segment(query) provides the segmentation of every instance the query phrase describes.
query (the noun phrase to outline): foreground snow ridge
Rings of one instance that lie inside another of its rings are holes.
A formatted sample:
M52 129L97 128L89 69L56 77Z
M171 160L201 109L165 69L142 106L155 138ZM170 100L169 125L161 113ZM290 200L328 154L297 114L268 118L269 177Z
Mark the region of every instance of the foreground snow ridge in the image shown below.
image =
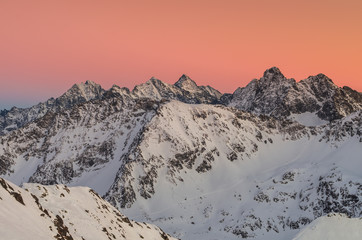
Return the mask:
M85 187L77 187L69 188L64 185L45 186L37 184L26 184L23 189L15 185L0 178L0 238L9 240L14 239L19 240L26 239L49 240L47 239L70 240L87 240L131 239L170 240L174 239L155 226L144 223L140 223L130 220L108 203L98 196L92 189Z
M309 225L302 230L297 235L293 240L318 240L323 239L334 240L338 240L342 239L347 240L360 240L362 236L362 218L349 218L343 214L337 214L333 213L326 216L321 217L315 220Z

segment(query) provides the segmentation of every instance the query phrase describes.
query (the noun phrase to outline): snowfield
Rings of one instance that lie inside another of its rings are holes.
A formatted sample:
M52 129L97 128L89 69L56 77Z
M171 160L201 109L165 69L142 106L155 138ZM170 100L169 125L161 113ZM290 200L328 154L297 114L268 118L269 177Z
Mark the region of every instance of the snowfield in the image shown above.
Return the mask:
M322 239L335 240L357 240L361 239L362 233L362 218L349 218L342 214L329 214L326 216L324 216L317 219L300 231L293 240L318 240Z

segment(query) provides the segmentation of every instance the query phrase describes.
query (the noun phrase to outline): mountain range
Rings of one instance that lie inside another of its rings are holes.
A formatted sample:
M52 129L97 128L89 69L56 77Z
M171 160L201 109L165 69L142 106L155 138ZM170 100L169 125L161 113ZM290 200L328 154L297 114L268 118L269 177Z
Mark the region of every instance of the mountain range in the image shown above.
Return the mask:
M360 93L346 86L342 88L338 87L327 76L320 74L310 77L297 83L294 79L286 79L278 68L274 67L265 71L262 78L253 80L245 87L236 89L233 94L222 94L217 90L209 86L198 86L188 75L182 75L178 81L173 85L165 83L153 77L145 83L138 85L131 91L127 88L121 88L115 85L107 91L97 84L89 80L84 83L76 84L61 96L55 99L53 98L29 108L15 108L0 111L0 135L3 135L43 116L49 111L57 112L91 100L105 98L109 95L118 94L126 98L137 99L148 98L156 101L167 100L176 100L191 104L219 104L233 107L256 114L262 114L277 117L287 117L308 125L322 124L336 119L340 119L360 109L362 105L362 98ZM310 123L305 123L301 117L293 116L303 114L315 121Z
M339 213L348 218L360 218L362 214L362 162L360 157L362 153L362 94L347 87L339 88L325 75L319 74L298 82L293 79L286 79L277 67L267 69L260 79L254 79L246 86L238 89L232 94L223 94L209 86L199 86L185 74L173 85L165 83L155 78L135 87L132 91L115 85L107 91L92 81L75 85L60 97L25 109L14 108L0 113L0 176L18 185L27 186L27 182L46 185L61 184L90 187L129 218L158 225L172 236L183 239L292 239L302 229L331 213ZM361 226L361 221L357 221L357 226Z

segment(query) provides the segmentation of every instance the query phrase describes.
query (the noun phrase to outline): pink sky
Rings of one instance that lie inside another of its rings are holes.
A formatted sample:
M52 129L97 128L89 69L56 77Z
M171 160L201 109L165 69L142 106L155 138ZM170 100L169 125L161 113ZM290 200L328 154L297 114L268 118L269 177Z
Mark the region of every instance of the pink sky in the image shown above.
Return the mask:
M63 1L43 0L0 0L0 109L12 106L29 106L52 97L59 96L74 84L88 80L95 81L107 89L114 84L131 88L135 85L146 81L153 76L172 84L184 73L188 75L200 85L210 85L223 92L232 92L238 87L244 86L252 79L261 77L265 69L274 66L279 67L286 77L298 80L320 73L326 74L339 86L347 85L362 92L362 0L339 1L335 0L305 1L268 0L184 1L154 1L86 0Z

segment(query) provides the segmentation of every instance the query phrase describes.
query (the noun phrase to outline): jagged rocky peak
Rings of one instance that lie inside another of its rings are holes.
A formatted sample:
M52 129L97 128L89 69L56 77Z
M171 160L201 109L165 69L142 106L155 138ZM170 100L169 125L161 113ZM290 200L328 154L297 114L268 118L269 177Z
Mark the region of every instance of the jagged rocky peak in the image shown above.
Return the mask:
M156 82L160 82L162 80L160 80L154 76L153 76L146 82L152 83Z
M275 88L282 88L289 87L296 84L296 82L293 78L289 79L286 78L282 73L279 68L275 67L274 67L267 69L264 73L262 78L259 80L257 80L259 86L260 84L264 89L266 86L275 85L274 89ZM251 84L253 82L252 80Z
M197 84L188 76L184 74L183 74L175 84L174 84L175 86L188 91L191 92L198 91L199 89Z
M287 79L276 66L264 71L263 77L258 80L254 79L245 88L238 88L233 94L230 101L225 104L243 110L258 114L264 114L276 117L289 117L294 120L296 120L303 124L312 125L317 125L327 123L324 121L332 121L346 116L353 112L360 110L362 105L361 94L354 91L351 91L347 88L340 88L335 85L330 78L323 74L319 74L315 76L311 76L297 83L293 78ZM309 123L304 121L306 117L315 119Z
M100 97L105 91L100 85L92 81L88 80L84 83L82 82L78 84L75 84L65 93L60 97L67 97L76 95L77 96L82 97L87 101L96 97Z
M305 80L301 80L301 82L305 82L316 85L323 85L330 86L336 88L338 88L337 87L329 77L324 74L320 73L314 76L310 76L306 79Z
M107 91L118 92L124 92L128 94L130 94L130 92L129 88L125 87L121 87L115 84Z
M13 108L9 111L4 112L0 117L0 135L4 135L29 123L39 118L44 116L48 111L56 112L60 110L70 108L78 104L94 99L98 99L102 97L105 91L100 85L88 80L84 83L75 84L67 91L59 97L55 99L51 98L44 102L42 102L29 108Z
M168 88L169 86L170 85L153 76L145 83L146 85L149 84L147 85L151 84L157 87L158 88Z
M65 107L67 108L72 106L76 104L88 101L92 99L96 99L100 98L104 94L105 90L98 84L89 80L88 80L84 83L74 84L71 88L58 98L56 100L56 104L60 107Z
M165 86L168 84L166 83L165 83L159 79L153 76L150 79L144 83L135 86L133 91L136 91L143 88L148 88L148 87L153 85L154 86L158 87L159 86Z
M216 103L220 102L220 99L222 95L219 91L215 89L208 85L206 86L198 86L195 81L193 81L190 77L185 74L184 73L174 85L176 87L186 92L187 95L189 93L199 95L194 97L198 98L198 102L203 102L204 104L206 100L207 103Z
M124 97L131 99L129 98L133 98L130 90L126 87L119 87L119 86L114 84L111 88L104 93L102 97L104 98L108 98L119 97L126 98Z
M300 81L301 84L306 84L313 87L324 90L333 90L338 88L338 86L336 86L330 78L325 75L321 73L320 74L313 76L309 76L307 79L303 80Z
M94 82L90 80L86 80L85 85L99 85Z
M132 95L136 98L149 98L155 100L160 100L164 98L169 98L170 93L174 92L173 91L169 86L173 86L163 82L155 77L151 77L148 81L142 84L138 85L136 85L132 91Z
M268 69L264 72L263 77L266 79L273 79L275 77L281 78L285 78L285 76L281 73L280 69L276 67L273 67Z

